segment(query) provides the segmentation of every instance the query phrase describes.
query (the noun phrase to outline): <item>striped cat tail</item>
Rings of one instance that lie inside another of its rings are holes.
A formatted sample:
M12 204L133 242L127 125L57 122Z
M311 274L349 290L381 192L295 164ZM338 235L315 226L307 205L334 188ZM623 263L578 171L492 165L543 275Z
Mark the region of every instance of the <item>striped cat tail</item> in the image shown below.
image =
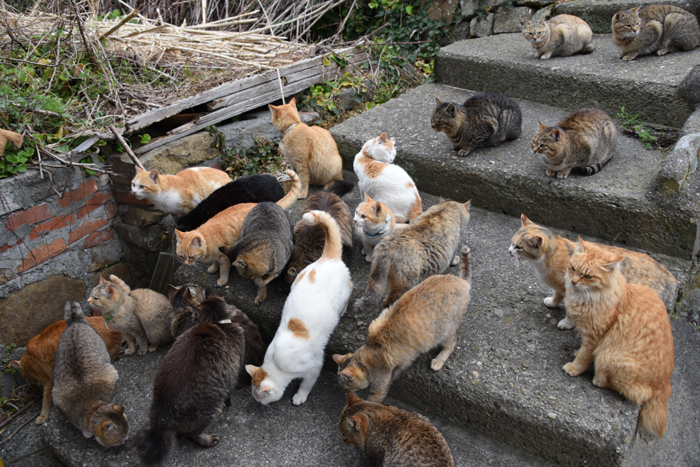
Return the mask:
M341 197L350 192L354 189L355 184L352 182L340 180L336 180L326 185L323 190L324 191L336 194L337 196Z
M301 192L301 181L296 172L292 170L287 170L285 173L292 178L293 185L289 192L281 199L275 203L285 210L292 206L294 202L298 199L298 196Z
M110 278L110 281L117 285L124 293L129 294L131 290L129 286L121 279L115 275L110 275L109 280Z
M666 431L667 421L667 404L669 396L665 396L662 394L654 394L650 399L643 403L639 412L637 429L643 439L652 438L661 438Z
M465 245L461 251L461 278L471 283L472 278L471 255L471 249Z
M581 167L576 167L572 169L571 174L573 174L585 176L589 176L594 174L598 172L603 168L603 164L598 163L590 165Z
M79 303L70 301L66 303L64 309L64 318L67 324L69 325L74 322L85 320L85 317L82 309Z
M324 211L314 210L304 214L302 218L306 225L318 225L323 229L325 236L325 243L322 255L320 260L329 259L340 259L342 252L342 243L339 228L335 220L331 215Z
M162 430L157 427L142 428L136 435L134 444L139 455L144 464L149 465L161 464L164 459L172 447L175 436L175 432L167 430Z

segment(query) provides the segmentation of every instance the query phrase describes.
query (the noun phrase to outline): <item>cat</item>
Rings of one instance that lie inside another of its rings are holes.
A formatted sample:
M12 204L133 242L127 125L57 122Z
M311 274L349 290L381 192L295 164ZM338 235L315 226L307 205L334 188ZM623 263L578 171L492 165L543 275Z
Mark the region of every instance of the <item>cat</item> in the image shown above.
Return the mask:
M663 303L654 291L645 286L627 283L623 274L619 271L623 257L602 249L579 238L577 250L571 257L566 274L566 307L581 336L582 343L573 361L564 365L563 370L571 376L579 376L593 363L595 367L593 385L614 390L641 406L637 429L642 438L662 437L666 429L667 419L667 403L672 393L670 381L674 366L674 348L670 321Z
M541 155L546 166L546 175L564 179L572 173L578 173L582 175L591 175L599 172L606 163L612 158L618 135L616 126L608 114L601 110L592 108L583 108L565 117L554 127L548 127L539 122L539 132L531 139L531 146L533 153Z
M284 197L284 189L273 175L263 175L252 175L241 177L217 189L186 215L177 220L176 228L183 232L194 230L223 210L234 205L244 203L256 203L266 201L276 202Z
M557 308L566 295L566 272L569 261L576 249L576 243L555 234L546 228L534 223L521 213L521 229L513 236L509 250L510 254L525 260L531 264L540 280L553 289L553 295L544 299L546 307ZM663 301L669 313L673 312L676 298L677 282L674 276L663 266L646 254L631 251L616 247L600 244L593 244L597 247L624 258L620 265L620 270L628 282L646 286L655 291ZM557 324L560 329L571 329L574 325L568 315Z
M204 434L204 430L231 404L231 395L238 381L244 365L248 361L262 362L263 344L257 329L241 311L228 305L219 296L207 299L196 307L199 323L179 336L164 358L155 379L149 424L138 432L135 441L135 446L142 460L148 465L161 463L171 449L176 434L185 436L202 447L210 448L219 444L219 436L212 434ZM248 346L254 342L260 347L257 356L249 354Z
M387 138L383 132L380 136L367 141L360 152L355 157L353 166L358 179L358 186L361 193L365 193L389 207L396 217L396 222L403 223L411 222L423 212L421 198L413 181L406 171L397 165L392 164L396 154L394 141Z
M8 130L0 129L0 158L4 155L5 148L7 143L11 142L15 148L19 149L23 142L23 137L21 134L14 132Z
M440 432L425 417L397 408L363 400L351 392L346 392L347 404L342 413L338 428L345 442L358 448L385 467L421 466L428 467L455 467L455 462L449 445Z
M11 361L9 365L21 371L22 378L28 382L39 382L43 387L43 400L41 413L35 421L38 426L48 420L52 404L52 398L51 394L53 386L54 362L59 341L67 326L65 320L60 320L48 326L41 334L32 338L27 344L25 353L19 360ZM108 330L102 317L91 316L87 318L87 322L96 330L105 343L112 361L116 358L120 348L122 340L121 333Z
M195 230L184 232L175 229L177 241L176 253L180 259L187 267L197 262L210 263L207 273L214 273L219 269L219 278L216 285L223 286L228 282L231 262L227 255L219 249L223 247L226 251L237 242L240 236L241 229L247 215L257 205L254 203L245 203L232 206L217 214ZM300 180L295 172L289 170L285 172L293 179L293 188L282 198L276 204L286 210L295 202L302 186Z
M99 284L92 290L87 303L104 317L107 328L124 334L128 347L124 354L129 355L134 353L136 344L139 348L138 355L143 355L148 351L154 351L160 346L173 340L170 328L174 314L172 306L165 296L149 289L137 289L133 290L118 277L110 274L109 281L100 276Z
M313 210L327 211L335 220L340 230L344 254L353 248L352 219L349 206L340 198L354 189L354 183L345 181L335 181L322 191L308 197L302 209L301 215ZM301 219L294 227L294 248L287 269L285 278L288 283L293 282L299 272L307 266L320 258L323 250L325 236L322 228L317 225L308 225Z
M214 168L198 167L183 170L174 175L159 174L157 170L147 171L136 166L137 173L131 183L132 194L139 200L145 199L151 202L156 209L180 216L187 214L214 191L230 182L230 176L225 172Z
M283 271L291 256L293 248L293 231L286 213L280 206L270 202L258 203L248 214L242 226L239 240L235 243L228 254L231 263L242 278L254 280L257 290L254 302L257 306L267 299L267 285Z
M308 126L300 120L294 97L285 105L276 106L269 105L273 125L282 135L279 147L286 161L300 176L302 187L298 199L305 199L308 195L309 184L325 185L336 180L342 180L342 159L338 151L336 143L328 130L317 126Z
M520 135L522 116L520 108L516 101L505 95L493 93L476 94L466 100L463 106L455 103L442 102L436 98L437 105L432 114L431 125L434 130L438 132L442 131L448 136L459 156L466 157L475 147L489 146L496 147L504 141L517 139Z
M369 313L378 304L382 297L386 296L383 303L384 307L388 307L407 291L429 276L444 272L450 264L454 265L458 264L460 247L469 219L469 201L464 204L452 201L443 202L432 207L403 229L395 232L375 247L369 281L364 295L354 303L355 313Z
M375 246L390 235L397 228L403 228L408 224L396 224L394 214L389 207L379 202L372 199L369 195L365 194L364 201L357 206L353 220L356 227L357 234L363 245L362 251L366 261L371 263L373 259L373 254Z
M323 211L311 211L304 214L302 218L308 225L317 224L323 228L325 236L325 246L321 258L304 269L296 278L284 306L279 327L266 353L262 367L246 364L246 369L253 380L252 387L253 397L264 405L277 401L283 396L286 387L294 378L303 378L300 387L291 400L295 406L305 402L319 375L323 364L324 349L341 316L345 313L353 286L349 270L341 258L342 246L339 228L331 215Z
M211 291L197 284L186 284L179 287L171 285L168 286L169 299L173 308L174 316L171 322L171 332L174 338L176 338L188 329L198 323L199 318L196 309L201 303L212 295Z
M620 11L613 16L611 25L614 43L621 51L619 58L625 61L632 61L639 55L655 53L660 56L682 50L692 50L700 44L700 28L696 16L681 8L670 5L650 5L640 10L641 6L628 10Z
M110 355L104 341L93 327L89 325L79 304L75 302L67 302L64 309L64 316L67 326L60 339L55 358L52 395L53 402L65 415L71 423L81 429L86 439L94 436L101 445L109 447L122 444L128 434L129 423L124 411L124 406L111 403L114 397L118 379L118 372L110 362Z
M410 367L418 356L438 346L442 347L441 351L431 362L431 369L437 371L442 368L453 351L457 342L457 330L470 299L471 285L471 250L465 246L461 252L461 276L447 275L431 276L408 291L392 305L384 310L369 326L366 344L351 354L333 356L333 360L339 365L338 376L340 385L346 390L354 391L369 387L369 401L382 402L386 396L390 385L403 371Z
M592 37L593 33L589 25L582 19L572 15L560 14L546 21L543 17L536 21L525 19L522 31L525 38L530 42L536 53L536 57L545 60L553 56L568 56L578 53L584 54L591 53L595 47Z

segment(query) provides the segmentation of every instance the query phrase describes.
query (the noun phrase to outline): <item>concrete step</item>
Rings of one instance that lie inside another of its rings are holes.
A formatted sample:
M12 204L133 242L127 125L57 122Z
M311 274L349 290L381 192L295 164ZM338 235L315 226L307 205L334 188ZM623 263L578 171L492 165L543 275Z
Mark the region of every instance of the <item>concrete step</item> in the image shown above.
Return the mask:
M574 0L557 4L555 7L555 14L568 14L578 16L588 22L594 33L601 34L610 33L612 17L619 11L626 10L640 6L643 8L647 6L661 3L676 6L684 9L693 13L697 16L700 16L700 3L695 0L665 0L661 2L653 0Z
M483 92L499 92L515 98L519 98L572 110L587 106L599 107L614 117L623 105L630 114L637 114L640 121L679 129L694 109L681 88L685 86L700 86L700 83L682 83L700 61L700 48L687 52L670 54L660 57L653 55L642 56L631 62L624 62L618 59L619 51L613 43L611 34L595 35L596 50L592 54L542 60L536 59L532 48L521 34L501 34L484 38L459 41L442 48L436 60L435 70L440 82L455 87Z
M689 259L697 250L700 193L694 190L676 198L658 196L655 189L657 173L666 155L658 151L645 149L638 140L620 134L613 158L600 172L590 177L574 176L561 180L546 176L543 161L530 150L530 141L538 129L537 121L552 125L561 120L568 112L541 104L519 100L523 115L522 134L517 140L503 143L498 148L478 148L465 158L457 157L446 135L432 130L430 123L436 97L444 101L463 102L474 93L438 84L426 84L407 92L399 97L334 127L331 131L348 168L366 140L383 132L396 140L397 154L396 163L407 170L419 188L429 193L463 201L471 199L475 206L517 217L524 213L537 222L637 247Z
M574 331L559 331L555 322L563 317L563 310L548 310L541 301L550 292L536 278L528 266L517 267L507 252L512 234L520 227L519 219L475 208L471 210L468 244L472 248L474 269L472 299L459 330L459 341L445 368L437 373L429 369L429 359L437 353L423 356L391 386L390 396L522 450L563 465L671 465L629 461L641 447L634 440L638 407L611 391L594 388L591 373L572 379L560 370L572 357L580 342ZM668 433L657 446L674 459L683 459L688 450L696 446L689 441L700 434L700 425L693 411L682 413L700 380L692 367L694 349L700 347L700 336L683 320L673 321L688 342L678 342L678 349L688 349L675 375ZM287 294L268 286L268 299L258 307L254 305L255 287L251 281L242 281L233 273L228 286L217 288L214 275L205 274L203 267L179 267L173 281L179 284L193 282L211 287L231 302L242 308L260 328L264 338L270 339L276 331ZM364 316L348 311L332 335L326 349L327 368L338 370L329 356L353 351L363 344L368 326L380 310ZM371 266L361 256L357 242L351 256L351 272L354 285L351 304L363 294ZM690 262L662 255L653 254L676 275L682 284L686 278ZM345 197L352 210L359 201L357 189ZM438 197L422 193L424 208L440 201ZM296 202L289 219L297 222L302 203ZM691 448L676 449L675 441L692 444ZM290 393L276 407L288 405ZM308 400L315 404L315 388ZM355 180L347 171L345 179Z

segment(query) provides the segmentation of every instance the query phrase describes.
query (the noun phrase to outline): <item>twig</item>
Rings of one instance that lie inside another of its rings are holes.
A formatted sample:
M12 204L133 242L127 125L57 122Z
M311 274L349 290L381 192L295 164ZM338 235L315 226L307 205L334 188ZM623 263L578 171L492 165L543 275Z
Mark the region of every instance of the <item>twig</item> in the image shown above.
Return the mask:
M127 15L120 21L105 33L97 37L99 41L107 37L111 34L117 30L139 13L139 9L135 9Z
M143 170L146 170L142 163L136 156L133 152L130 147L125 141L114 125L110 125L109 127L116 137L119 142L125 149L127 153L131 158L136 166Z
M281 96L282 98L283 105L286 104L283 88L282 81L279 70L279 68L277 68L278 84L279 82Z
M30 402L20 409L11 417L1 423L0 424L0 430L6 426L11 423L25 412L29 410L36 402L42 400L43 396L40 396Z

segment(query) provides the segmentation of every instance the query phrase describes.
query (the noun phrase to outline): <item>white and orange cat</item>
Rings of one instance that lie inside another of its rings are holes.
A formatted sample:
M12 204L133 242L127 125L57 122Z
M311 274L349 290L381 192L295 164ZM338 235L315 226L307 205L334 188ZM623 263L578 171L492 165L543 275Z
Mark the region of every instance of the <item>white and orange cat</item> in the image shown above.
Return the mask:
M136 167L137 173L131 183L132 194L138 199L147 199L158 209L179 216L187 214L214 191L230 182L231 178L225 171L204 167L196 167L183 170L174 175L159 174L157 170L147 171Z
M371 139L365 143L362 149L355 157L353 167L358 179L358 185L360 193L364 193L389 207L395 216L395 222L402 223L410 222L423 212L421 199L417 189L411 178L404 169L392 163L396 155L394 141L387 138L387 134L383 133L378 137Z
M255 207L257 203L242 203L230 207L220 212L196 229L186 232L175 230L177 239L176 254L185 265L189 266L197 262L210 264L207 273L214 273L219 270L220 275L216 285L223 286L228 282L231 262L227 255L220 250L220 248L229 249L239 240L242 226L247 214ZM293 186L287 195L276 203L285 210L295 202L301 189L300 179L294 171L289 170L285 172L293 179Z
M672 393L670 381L674 366L674 347L670 321L663 302L653 290L645 286L628 283L620 270L624 257L602 249L579 238L579 243L567 266L566 279L566 309L581 337L581 347L576 353L573 361L564 365L563 370L571 376L578 376L593 364L596 370L592 383L598 387L612 389L641 406L637 429L644 439L663 436L667 423L667 403Z
M309 225L319 224L325 233L325 245L321 258L303 269L296 278L284 306L279 327L266 353L262 367L246 365L246 369L253 379L253 396L259 402L265 405L281 399L286 387L293 379L303 378L299 389L292 399L294 406L305 402L319 375L323 364L324 349L341 316L345 313L353 287L349 270L341 258L342 244L339 227L333 217L325 211L309 211L302 216L303 221Z
M356 232L362 243L363 247L362 252L367 262L372 262L374 249L376 245L386 238L397 228L402 228L408 224L396 224L395 217L393 213L389 207L379 202L372 199L368 194L364 193L364 201L357 206L353 220L356 228Z
M287 104L279 106L269 105L273 125L282 135L279 147L286 161L300 176L302 187L298 198L303 199L308 196L309 184L326 185L337 180L342 180L342 159L338 151L336 143L329 131L318 126L309 126L302 122L297 111L295 98L292 98Z

